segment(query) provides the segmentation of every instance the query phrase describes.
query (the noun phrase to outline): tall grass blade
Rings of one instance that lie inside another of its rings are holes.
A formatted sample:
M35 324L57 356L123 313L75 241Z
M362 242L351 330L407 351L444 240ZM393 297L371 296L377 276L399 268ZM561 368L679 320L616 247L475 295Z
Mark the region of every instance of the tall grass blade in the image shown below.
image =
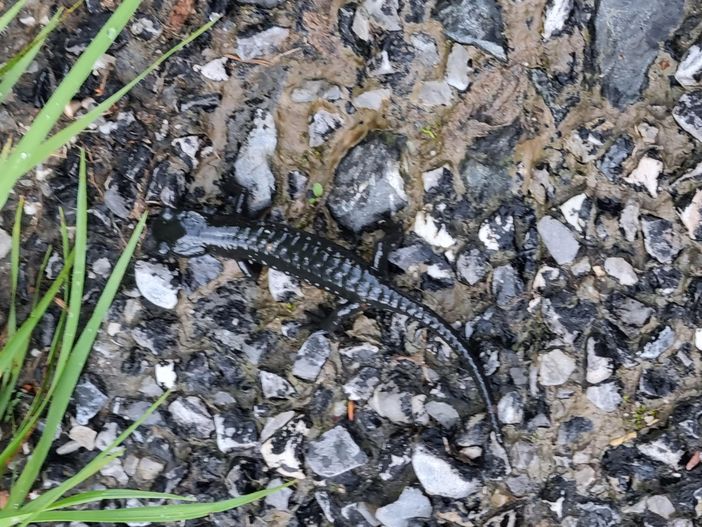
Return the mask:
M27 156L19 160L13 158L11 167L8 167L8 180L12 179L13 183L32 168L48 159L53 153L67 143L74 137L84 130L149 74L156 70L163 62L186 46L214 25L218 21L218 17L203 25L156 60L138 76L90 111L80 117L27 153ZM0 182L0 210L4 205L3 192L13 188Z
M110 17L78 59L52 95L34 119L30 128L18 144L6 162L4 177L0 179L0 209L4 206L6 199L15 183L24 172L18 170L25 160L33 155L34 151L45 139L62 114L66 105L80 88L86 78L90 75L95 62L104 54L127 23L140 4L142 0L124 0Z
M116 263L91 316L72 350L55 390L47 415L43 432L32 454L15 484L8 500L7 508L17 508L25 499L35 481L48 453L55 434L67 409L71 396L103 320L116 294L145 225L147 217L145 213L138 223L124 251Z
M182 497L174 494L166 493L125 489L108 489L102 490L84 492L56 502L45 510L53 510L75 506L102 500L127 499L162 499L188 501L196 501L195 497Z
M4 31L12 20L14 19L22 8L27 2L27 0L19 0L9 8L4 14L0 16L0 32Z
M16 331L16 297L19 273L20 244L21 238L21 224L24 201L24 197L20 197L18 201L14 222L12 234L11 249L10 288L10 302L7 326L8 328L8 336L11 337Z

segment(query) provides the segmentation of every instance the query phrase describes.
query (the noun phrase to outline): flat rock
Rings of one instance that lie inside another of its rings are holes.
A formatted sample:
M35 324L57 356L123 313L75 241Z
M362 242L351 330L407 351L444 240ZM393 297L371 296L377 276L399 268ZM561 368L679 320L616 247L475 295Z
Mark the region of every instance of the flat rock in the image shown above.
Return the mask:
M148 301L159 307L166 309L171 309L175 308L178 302L178 294L179 287L173 284L176 274L163 264L140 260L136 262L134 270L136 284L139 291Z
M580 245L569 229L560 222L550 216L544 216L537 224L537 229L539 234L547 249L556 262L560 265L568 264L575 260Z
M666 40L682 19L684 4L684 0L603 0L599 4L595 20L595 45L597 60L602 76L602 89L605 96L615 107L622 108L638 100L645 84L647 71L659 51L659 43ZM637 30L631 31L634 26Z
M408 200L405 190L405 184L401 174L399 162L401 143L400 137L387 134L371 134L366 140L351 149L340 163L335 173L334 184L328 198L327 204L334 218L343 226L355 232L359 232L376 224L384 217L400 210L407 205Z
M673 110L673 116L680 127L699 141L702 141L702 90L695 91L683 94Z
M360 449L346 429L340 425L322 434L317 440L311 442L308 448L306 460L312 471L322 477L331 478L352 470L365 464L368 460L366 454Z
M641 224L644 237L644 243L647 253L662 263L672 263L676 256L682 249L682 245L679 238L675 232L673 223L665 219L649 216L645 216L641 218Z
M408 527L411 519L417 518L421 518L425 519L430 517L432 512L431 501L418 489L407 486L396 501L377 509L375 516L382 525L386 527Z
M554 386L561 385L568 381L569 377L575 370L576 365L574 359L567 355L562 350L553 350L542 355L540 360L539 373L539 379L541 384L545 386Z
M479 480L462 473L453 463L436 455L423 445L419 445L415 448L412 458L412 466L417 477L425 491L429 494L455 499L463 499L479 491L481 484Z
M253 126L246 139L245 143L239 151L234 167L234 178L236 182L247 190L247 204L249 211L258 212L270 206L275 186L275 178L269 165L271 159L275 152L277 141L277 132L272 113L257 109L253 121Z
M464 0L450 1L444 0L437 5L434 15L441 23L447 36L458 43L475 45L500 59L506 59L502 17L500 8L495 0Z
M590 402L598 408L606 412L612 412L616 410L622 402L623 399L619 392L619 389L615 383L610 382L587 388L586 395Z
M631 264L621 257L610 257L605 260L604 265L605 272L617 280L621 285L630 286L636 284L638 280L637 274Z
M297 377L309 381L315 380L319 374L331 351L330 343L323 331L312 333L298 351L292 372Z

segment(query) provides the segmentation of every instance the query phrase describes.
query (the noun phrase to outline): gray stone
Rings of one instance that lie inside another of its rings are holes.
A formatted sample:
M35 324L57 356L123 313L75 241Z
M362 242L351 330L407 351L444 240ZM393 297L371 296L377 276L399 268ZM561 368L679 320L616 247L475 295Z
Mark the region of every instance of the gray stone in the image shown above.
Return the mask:
M686 93L682 95L678 103L673 110L673 116L680 127L699 141L702 141L702 90Z
M668 325L659 330L655 337L645 344L639 355L641 358L651 360L656 359L671 347L675 342L676 338L676 334Z
M559 34L562 30L568 17L572 11L573 5L573 0L553 0L550 3L545 15L544 27L542 35L545 40L549 39L554 35Z
M238 411L234 412L215 416L214 419L217 446L221 452L226 453L234 450L249 449L254 448L258 443L258 436L256 424L253 420L244 418Z
M384 217L404 208L409 203L404 187L404 181L400 172L400 150L402 141L400 137L388 134L376 133L369 136L365 141L351 149L339 164L335 175L333 188L329 195L327 204L334 218L343 226L355 232L359 232L376 224Z
M239 0L239 3L247 4L251 4L266 8L270 8L275 7L281 4L285 0Z
M338 85L332 84L324 80L307 80L291 91L291 101L298 103L304 103L313 102L321 98L332 102L341 99L343 96L342 90Z
M463 44L475 45L502 60L506 60L505 45L505 40L503 36L503 23L500 8L495 0L444 0L436 7L435 16L442 24L444 31L449 38Z
M178 294L179 287L173 284L175 273L163 264L144 261L136 261L134 269L135 280L138 290L146 299L155 305L165 309L174 309L178 302Z
M207 284L219 276L223 269L222 263L213 256L208 254L188 259L189 285L192 290Z
M289 501L293 494L293 490L289 488L282 488L267 496L264 500L265 504L275 509L283 511L288 511ZM266 487L268 489L276 488L281 486L285 483L279 478L273 478Z
M337 426L321 435L317 440L310 442L306 458L308 465L317 475L327 478L331 478L352 470L363 465L368 461L368 457L358 446L345 428L341 426Z
M644 216L641 220L641 224L644 237L644 243L647 253L662 263L672 263L676 256L682 249L682 245L679 238L675 232L673 223L664 219L651 216Z
M553 350L542 355L539 368L539 378L542 385L547 386L554 386L561 385L568 381L569 377L575 370L575 361L561 350Z
M243 38L237 37L237 53L241 59L246 60L272 55L277 52L283 43L288 37L289 33L289 29L280 27L272 27L259 33Z
M80 425L85 425L101 410L108 400L108 396L87 378L81 378L81 380L76 386L73 396L76 408L76 422Z
M302 292L298 280L283 272L275 269L269 269L268 274L268 285L272 298L277 302L289 302L294 298L302 296Z
M270 113L257 108L253 122L253 127L248 136L244 145L239 151L234 168L234 177L237 183L247 190L247 204L250 211L257 212L269 207L272 201L272 197L275 187L275 178L269 166L270 161L275 152L277 141L277 134L274 120Z
M412 466L417 477L427 494L456 499L463 499L479 491L482 486L479 480L464 473L452 463L435 454L423 445L419 445L415 448L412 458Z
M457 425L460 419L460 416L456 410L450 405L444 402L438 401L430 401L425 404L425 409L430 416L440 424L444 428L450 429Z
M9 253L11 249L11 236L4 230L0 228L0 260L6 257Z
M597 384L609 378L612 374L614 369L612 359L608 357L600 355L597 352L599 348L598 342L594 337L590 337L587 341L587 364L586 379L589 384Z
M498 306L502 308L508 308L518 300L522 294L524 289L524 285L516 271L511 265L504 265L494 269L492 280L492 292Z
M675 76L676 80L682 85L686 87L694 87L702 84L702 47L698 44L690 47L679 64Z
M613 105L622 108L638 100L645 83L647 71L659 51L660 43L665 41L681 21L684 7L684 0L601 0L595 20L595 46L599 68L603 77L602 84L603 93Z
M604 265L605 272L614 278L623 285L628 286L636 284L638 280L638 278L634 269L629 262L620 257L610 257L605 260Z
M212 417L200 398L194 396L180 397L167 406L173 420L182 430L195 437L204 439L209 437L215 429L215 427Z
M544 216L537 224L537 229L539 234L547 249L556 262L560 265L571 263L575 258L579 249L580 245L570 230L557 220L549 216Z
M295 412L285 412L268 420L261 433L260 439L262 443L261 448L261 456L268 467L277 471L282 475L287 477L304 478L305 474L302 470L302 445L309 430L303 419L293 419Z
M586 392L586 395L590 402L598 408L606 412L612 412L616 410L623 400L619 392L619 389L615 383L612 382L589 387Z
M364 367L359 370L356 376L344 385L343 389L349 400L356 401L364 401L370 398L380 381L380 373L376 368L368 367Z
M312 333L309 337L298 351L292 372L297 377L309 381L315 380L319 374L331 351L330 343L323 331Z
M377 509L375 516L385 527L408 527L410 523L409 520L416 518L431 518L432 507L428 498L418 489L407 487L403 491L399 498L394 502Z
M505 424L520 424L524 417L524 404L522 398L518 392L512 391L503 396L498 403L497 408L498 417L501 422Z
M285 399L295 394L295 390L289 382L283 378L273 373L264 371L259 371L259 377L263 394L266 399Z
M474 248L467 251L462 252L457 259L456 266L459 278L470 285L474 285L482 280L487 273L489 266L486 256L478 249Z
M309 137L309 147L317 147L325 143L327 139L334 131L342 126L344 121L343 117L339 113L334 113L321 109L312 116L308 129Z

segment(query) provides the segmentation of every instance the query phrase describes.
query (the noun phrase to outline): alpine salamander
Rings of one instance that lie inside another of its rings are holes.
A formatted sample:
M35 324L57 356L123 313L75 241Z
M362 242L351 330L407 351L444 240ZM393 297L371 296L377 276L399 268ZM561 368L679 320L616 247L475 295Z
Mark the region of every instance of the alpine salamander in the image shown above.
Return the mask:
M180 256L194 256L210 252L236 259L260 263L281 271L332 293L346 301L337 312L338 317L348 316L365 308L381 309L405 315L432 330L465 360L486 405L490 423L498 440L502 440L494 402L476 349L434 311L397 290L374 269L352 252L336 244L307 232L277 223L251 220L234 216L222 218L206 217L196 212L166 210L152 223L152 235L162 253L169 251Z

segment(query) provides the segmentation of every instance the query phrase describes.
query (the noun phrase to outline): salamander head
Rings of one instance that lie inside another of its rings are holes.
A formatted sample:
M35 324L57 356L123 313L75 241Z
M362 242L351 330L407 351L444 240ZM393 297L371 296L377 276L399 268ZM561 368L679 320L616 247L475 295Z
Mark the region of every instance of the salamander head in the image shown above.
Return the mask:
M192 211L174 211L166 208L151 224L151 235L158 246L158 250L162 255L171 252L181 256L194 256L203 254L205 250L205 244L203 238L204 231L208 226L206 219L201 215Z

